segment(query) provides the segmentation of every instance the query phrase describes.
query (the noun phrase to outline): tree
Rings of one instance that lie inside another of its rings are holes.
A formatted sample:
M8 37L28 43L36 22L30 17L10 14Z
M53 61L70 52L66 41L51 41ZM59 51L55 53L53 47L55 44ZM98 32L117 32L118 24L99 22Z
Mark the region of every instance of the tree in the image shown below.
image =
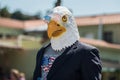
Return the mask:
M34 15L25 14L23 13L19 10L16 11L12 13L10 13L7 7L2 7L4 8L0 8L0 17L4 17L9 18L20 20L31 20L35 19L33 20L37 19L41 19L41 12L39 12Z
M61 0L57 0L57 3L56 1L54 7L62 5L61 4Z
M34 15L23 14L22 12L18 10L19 11L14 11L16 12L12 13L11 18L21 20L29 20L40 19L41 17L41 16L40 12Z
M35 19L41 19L41 12L37 12L36 14L32 16L34 20Z
M15 11L11 16L11 18L21 20L23 20L23 15L21 11Z
M9 12L7 7L5 7L1 9L0 12L0 16L3 17L8 17L8 19L11 15L10 12Z
M61 6L62 0L57 0L55 3L54 7ZM73 13L72 9L68 9L72 12ZM49 11L48 10L48 12L49 12Z

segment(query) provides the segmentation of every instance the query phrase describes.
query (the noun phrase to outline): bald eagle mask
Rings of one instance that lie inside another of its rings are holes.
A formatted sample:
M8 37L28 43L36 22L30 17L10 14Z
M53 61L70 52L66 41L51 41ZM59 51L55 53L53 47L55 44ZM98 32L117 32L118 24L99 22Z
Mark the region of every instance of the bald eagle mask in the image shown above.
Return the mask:
M47 22L48 26L48 31L47 29L48 36L50 39L51 44L52 48L56 51L61 51L61 50L71 46L72 45L77 41L79 40L79 34L75 20L72 14L66 7L59 6L57 7L56 7L52 10L50 14L44 17L44 20Z

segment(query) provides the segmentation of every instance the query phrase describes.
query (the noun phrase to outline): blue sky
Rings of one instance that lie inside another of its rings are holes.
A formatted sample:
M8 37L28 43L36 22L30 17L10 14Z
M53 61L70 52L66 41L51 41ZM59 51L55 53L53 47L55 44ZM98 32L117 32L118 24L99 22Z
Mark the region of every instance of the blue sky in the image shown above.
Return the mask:
M74 15L77 16L87 16L91 15L106 14L113 14L120 13L120 0L62 0L62 6L65 6L71 9L72 9ZM7 6L11 12L14 12L16 10L20 10L25 13L30 14L34 14L40 11L41 11L41 12L44 17L46 10L53 8L53 6L56 0L0 0L0 7L2 7Z

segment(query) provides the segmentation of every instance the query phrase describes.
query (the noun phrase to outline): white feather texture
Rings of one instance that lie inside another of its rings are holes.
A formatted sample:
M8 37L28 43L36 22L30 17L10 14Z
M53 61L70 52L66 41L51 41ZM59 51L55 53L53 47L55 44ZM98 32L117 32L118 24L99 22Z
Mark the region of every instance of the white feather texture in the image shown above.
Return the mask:
M67 15L68 20L66 21L68 22L62 22L61 18L59 21L60 24L66 28L66 32L61 35L60 36L55 38L56 37L52 37L50 41L51 41L51 45L53 49L57 51L61 51L61 50L71 46L72 45L77 41L78 41L80 37L79 38L79 34L75 20L72 14L68 9L64 7L59 6L55 8L54 7L52 14L59 14L62 18L63 15Z

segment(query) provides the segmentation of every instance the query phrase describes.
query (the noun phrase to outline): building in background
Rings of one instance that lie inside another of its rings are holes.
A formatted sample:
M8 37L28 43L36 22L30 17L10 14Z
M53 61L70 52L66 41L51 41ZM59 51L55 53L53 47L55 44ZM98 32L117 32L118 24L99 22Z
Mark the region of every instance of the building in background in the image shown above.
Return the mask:
M101 15L93 16L77 17L76 19L77 25L78 23L78 27L80 34L80 36L84 38L83 40L81 37L81 41L82 41L89 44L93 45L99 48L100 52L100 54L103 64L103 80L113 80L108 78L113 78L115 80L119 80L120 78L120 36L119 38L120 32L120 14L111 14L109 15Z
M120 14L111 14L109 15L101 15L95 16L81 17L77 17L76 19L79 29L79 30L81 37L96 39L103 40L111 43L120 44L120 40L119 35L120 33L119 29L120 31Z
M3 39L8 38L14 38L23 33L23 29L24 25L23 22L17 20L13 20L8 18L1 18L0 16L0 38L5 38Z

